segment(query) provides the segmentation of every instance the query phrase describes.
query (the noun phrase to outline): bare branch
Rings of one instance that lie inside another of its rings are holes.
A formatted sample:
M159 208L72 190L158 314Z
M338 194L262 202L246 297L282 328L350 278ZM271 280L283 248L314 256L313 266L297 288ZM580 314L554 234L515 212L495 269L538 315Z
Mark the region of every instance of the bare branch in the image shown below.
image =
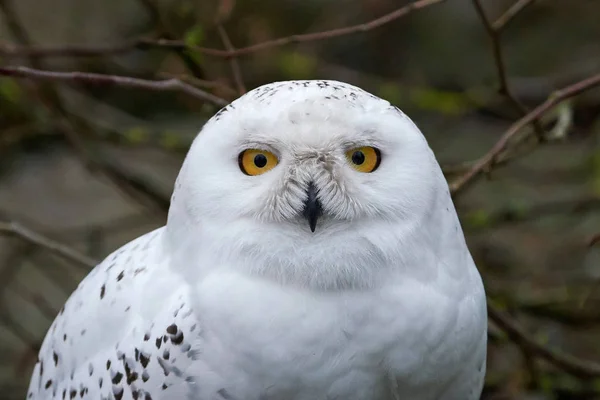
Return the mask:
M59 81L63 81L73 83L82 83L106 86L112 85L138 88L156 91L181 91L194 97L221 106L226 106L229 102L223 99L174 78L160 81L143 79L124 76L110 75L80 72L63 72L47 71L23 67L12 67L0 67L0 75L9 76L19 78L32 78L40 80Z
M47 238L42 235L30 230L19 224L14 222L0 222L0 233L3 234L14 235L28 242L44 248L55 254L72 261L79 265L86 267L86 271L96 266L98 262L70 247Z
M493 27L484 10L480 0L473 0L473 3L478 14L490 38L498 77L500 86L498 90L501 95L505 96L522 115L527 114L529 110L516 98L509 87L505 64L500 43L499 32ZM534 118L533 123L540 142L544 137L544 133L540 123Z
M514 17L515 17L528 6L534 3L536 0L519 0L514 4L500 17L492 24L493 29L498 32L502 30L508 23L512 21Z
M102 46L98 47L88 46L72 46L52 47L30 46L18 46L6 43L0 43L0 56L12 58L47 57L93 57L114 55L126 53L138 48L143 49L143 45L139 39L112 46Z
M160 5L153 0L138 0L146 10L150 17L159 37L169 40L175 39L177 34L172 31L167 24L168 20L161 11ZM200 64L192 56L182 49L171 49L183 63L193 76L200 79L205 79L205 72ZM143 40L138 40L135 47L142 48L143 46Z
M597 233L593 235L589 238L587 242L587 247L593 247L600 243L600 233Z
M195 49L208 55L227 58L251 54L260 51L293 43L302 43L329 39L372 30L394 21L414 11L419 10L432 5L444 2L446 0L418 0L368 22L356 25L319 32L313 33L295 35L267 41L232 51L225 51L200 47L196 47ZM188 47L184 42L178 41L163 41L159 40L156 44L163 46L174 47Z
M223 82L212 80L207 80L199 79L195 77L189 75L183 74L175 74L167 72L159 72L156 76L169 79L175 78L194 86L213 90L226 92L229 96L237 96L238 92L234 88Z
M329 39L373 30L407 15L412 12L446 1L447 0L418 0L395 10L378 18L365 23L319 32L288 36L259 43L246 47L228 50L223 50L196 46L192 46L181 40L140 38L126 44L103 47L88 47L74 46L50 48L34 47L29 48L4 45L0 47L0 54L11 56L31 55L49 57L78 56L82 57L91 56L99 56L105 54L115 54L132 50L138 48L153 47L196 51L213 57L229 58L249 55L260 51L293 43L302 43ZM148 0L143 0L144 4L149 4Z
M527 348L534 354L544 359L574 376L587 378L600 376L600 364L579 359L573 356L551 349L540 344L527 333L518 323L508 316L503 313L488 302L488 317L495 323L514 341Z
M507 146L512 138L524 127L536 119L540 118L543 114L562 101L577 95L600 85L600 74L597 74L557 91L553 94L543 103L538 106L526 115L517 121L509 128L489 151L482 157L465 173L454 181L450 186L451 193L455 196L462 190L486 169L490 169L494 164L497 157Z
M237 87L239 94L241 95L245 93L246 89L243 81L241 69L237 57L230 57L230 64L234 81ZM220 22L217 26L217 29L223 43L227 51L236 51L229 37L222 24Z

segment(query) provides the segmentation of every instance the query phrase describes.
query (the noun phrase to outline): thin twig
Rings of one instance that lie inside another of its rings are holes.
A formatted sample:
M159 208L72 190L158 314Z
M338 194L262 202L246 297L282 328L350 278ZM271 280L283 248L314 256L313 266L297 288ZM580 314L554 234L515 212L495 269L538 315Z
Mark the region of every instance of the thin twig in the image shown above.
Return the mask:
M0 233L16 236L31 243L44 248L59 256L74 262L89 269L94 268L98 263L97 261L87 256L68 246L55 241L24 227L24 226L14 222L0 222Z
M524 9L535 2L535 0L519 0L511 6L507 11L492 24L493 29L498 32L505 28L508 23L512 21L515 16L516 16Z
M597 233L588 239L588 240L586 244L587 247L593 247L600 243L600 233Z
M162 13L159 5L153 0L139 0L140 2L146 10L150 17L159 37L169 40L175 39L176 35L169 27L167 24L167 19ZM205 72L203 68L188 52L183 49L171 49L175 54L183 63L193 76L200 79L205 79ZM136 47L143 45L143 41L139 40Z
M569 373L575 376L587 378L600 376L600 364L584 360L579 359L571 355L543 346L534 339L520 326L514 320L497 309L488 302L488 317L513 340L528 348L533 353Z
M167 48L181 51L185 50L196 51L213 57L229 58L249 55L264 50L295 43L302 43L329 39L373 30L396 20L412 12L446 1L447 0L418 0L373 20L361 24L313 33L294 35L271 40L232 50L223 50L189 45L184 41L166 38L156 39L142 38L120 45L101 47L90 47L74 46L47 48L41 47L20 47L4 45L0 50L0 55L14 56L33 55L41 57L88 56L98 56L104 54L112 54L150 47ZM143 0L144 4L152 4L147 0Z
M118 168L108 165L105 160L99 160L97 155L92 153L87 147L80 134L63 105L60 97L52 85L39 85L43 90L38 90L38 85L31 85L33 93L39 93L39 98L47 109L57 120L63 134L72 146L81 160L91 173L99 172L106 177L123 193L140 202L145 206L154 206L163 211L165 210L165 201L160 196L153 196L154 193L150 190L139 180L129 176ZM0 0L0 9L4 14L14 36L23 46L31 46L31 41L10 2ZM41 58L30 56L29 61L34 69L23 67L9 70L13 73L36 72L43 74L54 74L45 70ZM136 82L135 78L126 77L127 80ZM45 76L49 82L53 83L49 76ZM204 93L198 88L197 93ZM96 74L86 74L91 77Z
M73 83L82 83L106 86L112 85L138 88L156 91L181 91L194 97L221 106L226 106L229 102L223 99L174 78L165 80L149 80L125 76L109 75L94 73L76 72L60 72L39 70L26 67L12 67L0 67L0 75L9 76L19 78L34 78L39 80L62 81Z
M356 25L313 33L294 35L267 41L246 47L240 48L233 51L225 51L221 50L198 47L194 48L208 55L227 58L251 54L263 50L293 43L302 43L329 39L372 30L394 21L414 11L419 10L432 5L444 2L446 0L418 0L368 22ZM157 41L158 45L173 47L187 46L183 41Z
M505 150L511 139L524 127L529 124L534 120L541 117L546 112L559 103L564 100L575 96L583 92L600 85L600 74L597 74L557 91L548 97L546 101L538 106L526 115L517 121L509 128L489 151L483 156L466 172L454 181L450 186L451 192L453 196L457 195L463 189L485 170L490 168L494 165L496 157Z
M70 128L70 122L66 117L67 113L65 108L59 95L51 82L43 84L39 84L35 82L26 81L24 86L39 99L43 106L51 114L57 117L60 126L66 128ZM0 0L0 6L11 32L18 42L23 46L31 46L32 42L24 26L20 20L18 15L12 6L11 1ZM74 129L65 129L64 134L75 151L82 157L86 153L85 142L77 135ZM44 62L40 57L31 55L28 59L30 66L37 70L44 70ZM20 68L28 69L24 66Z
M183 74L177 74L166 72L159 72L156 76L169 79L174 78L181 80L181 81L197 87L202 88L225 92L229 95L233 96L237 96L238 92L234 88L223 82L216 81L212 81L199 79L189 75Z
M129 52L137 48L143 49L144 45L138 38L136 40L110 46L101 46L97 47L91 46L79 46L75 45L56 47L28 46L18 46L6 43L0 43L0 56L11 58L49 57L91 57L115 55Z
M481 0L473 0L473 3L478 14L486 30L491 41L494 59L500 86L498 89L499 93L507 98L521 115L526 115L529 111L516 97L512 92L508 83L508 80L505 63L500 43L499 31L496 30L487 16L480 1ZM542 141L544 137L544 132L538 120L534 118L533 123L539 139Z
M240 96L247 92L243 80L241 69L237 57L231 57L229 61L231 68L233 77ZM223 43L226 49L231 52L236 51L226 31L221 23L217 23L217 29Z

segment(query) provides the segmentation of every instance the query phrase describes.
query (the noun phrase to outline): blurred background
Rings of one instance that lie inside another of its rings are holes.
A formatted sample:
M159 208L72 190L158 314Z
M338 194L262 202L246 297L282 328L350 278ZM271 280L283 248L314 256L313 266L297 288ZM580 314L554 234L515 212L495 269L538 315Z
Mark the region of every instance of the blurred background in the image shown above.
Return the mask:
M94 263L124 243L164 223L173 183L189 144L209 117L243 92L272 81L294 79L334 79L352 83L385 98L406 112L423 131L446 173L471 250L485 282L492 310L487 377L483 399L600 399L600 247L594 246L600 237L600 89L594 89L600 69L600 0L423 0L412 2L400 0L0 0L0 399L23 399L41 341L60 307ZM559 89L581 81L582 92L536 111L537 122L517 131L510 127ZM476 164L507 132L512 136L488 164ZM296 36L274 43L269 40L354 26L375 21L352 29L308 36ZM103 76L46 74L38 71L97 73ZM478 173L463 186L472 171Z

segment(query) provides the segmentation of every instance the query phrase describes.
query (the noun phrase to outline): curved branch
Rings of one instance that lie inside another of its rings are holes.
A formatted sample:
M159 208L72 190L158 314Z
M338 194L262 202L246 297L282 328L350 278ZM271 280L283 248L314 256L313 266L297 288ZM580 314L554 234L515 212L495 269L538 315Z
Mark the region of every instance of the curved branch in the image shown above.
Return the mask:
M294 43L302 43L328 39L373 30L396 20L412 12L446 1L447 0L418 0L368 22L356 25L319 32L294 35L267 41L241 48L224 50L187 45L186 41L163 39L153 39L141 38L122 45L92 48L93 47L74 46L55 48L31 47L0 46L0 55L16 57L21 56L55 57L60 56L99 56L105 54L116 54L136 49L141 49L145 47L151 47L168 48L176 50L193 50L211 56L225 58L229 58L247 55L268 49Z
M600 376L600 364L580 359L568 354L543 346L534 339L520 326L512 319L491 305L488 300L488 317L495 323L513 340L529 350L534 354L544 359L565 371L575 376L585 378L596 377Z
M18 78L34 78L39 80L62 81L73 83L83 83L107 86L112 85L138 88L156 91L181 91L194 97L221 106L228 105L228 101L174 78L163 80L149 80L125 76L110 75L94 73L76 72L62 72L48 71L18 66L16 67L0 67L0 75L8 76Z
M98 263L97 261L85 255L70 247L55 241L24 227L24 226L14 222L0 222L0 234L14 235L35 245L46 249L57 255L69 260L73 261L77 264L88 268L85 268L86 272L95 267Z
M506 149L511 139L524 127L541 116L557 104L564 100L575 96L583 92L591 89L600 86L600 73L599 73L562 89L549 96L548 99L516 122L509 128L489 151L477 161L468 171L451 183L450 190L454 197L469 184L485 170L491 168L499 154Z

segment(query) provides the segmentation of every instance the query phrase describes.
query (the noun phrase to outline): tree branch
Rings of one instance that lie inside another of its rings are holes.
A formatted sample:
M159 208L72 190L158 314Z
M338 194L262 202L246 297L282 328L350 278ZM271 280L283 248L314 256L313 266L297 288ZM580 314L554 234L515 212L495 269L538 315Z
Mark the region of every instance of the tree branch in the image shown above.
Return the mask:
M187 50L196 51L213 57L229 58L249 55L264 50L295 43L302 43L323 40L370 31L392 22L413 12L447 0L418 0L373 20L361 24L313 33L293 35L263 42L242 48L225 50L188 45L186 42L180 40L139 38L126 44L102 47L93 47L73 46L49 48L39 47L19 47L6 45L0 46L0 55L16 57L24 56L55 57L76 56L80 57L99 56L106 54L116 54L133 50L151 47L165 48L177 50ZM148 0L143 2L148 4Z
M515 17L528 6L534 3L536 0L519 0L511 6L507 11L492 24L493 29L498 32L505 28L508 23L512 21L514 17Z
M241 69L237 57L231 57L229 60L232 72L233 77L239 94L242 95L247 92L243 81ZM223 43L227 51L236 51L226 31L221 23L217 23L217 29Z
M524 127L536 119L540 118L543 114L562 101L575 96L583 92L600 85L600 74L597 74L557 91L548 97L546 101L538 106L513 124L487 153L474 163L472 167L465 173L454 181L450 186L450 191L454 197L485 170L491 168L494 164L496 159L501 152L506 149L511 139Z
M0 234L13 235L37 246L42 247L57 255L74 262L78 265L85 267L86 271L96 266L98 262L70 247L45 237L44 236L26 228L18 223L12 222L0 222Z
M500 86L498 90L500 94L504 96L512 103L513 107L523 115L526 115L529 111L515 96L512 92L508 83L505 63L501 48L499 31L495 28L488 18L484 10L480 0L473 0L473 3L478 14L486 30L491 41L494 59ZM544 137L544 132L537 118L532 121L540 142ZM518 12L517 10L513 16Z
M579 359L571 355L566 354L559 351L550 349L540 344L534 339L520 326L514 320L497 309L488 302L488 317L513 340L523 346L527 348L534 354L544 359L565 371L575 376L586 378L600 376L600 364Z
M101 46L97 47L91 46L76 46L78 45L55 47L29 46L18 46L6 43L0 43L0 55L4 57L13 58L48 57L93 57L115 55L129 52L136 49L144 50L144 45L140 39L132 40L124 43L111 46Z
M108 86L113 85L118 86L138 88L156 91L180 91L199 99L210 102L219 106L226 106L229 102L221 98L174 78L165 80L149 80L124 76L110 75L80 72L59 72L34 69L26 67L10 67L0 67L0 75L8 76L18 78L32 78L40 80L58 81L62 81L70 83L83 83L97 85Z

